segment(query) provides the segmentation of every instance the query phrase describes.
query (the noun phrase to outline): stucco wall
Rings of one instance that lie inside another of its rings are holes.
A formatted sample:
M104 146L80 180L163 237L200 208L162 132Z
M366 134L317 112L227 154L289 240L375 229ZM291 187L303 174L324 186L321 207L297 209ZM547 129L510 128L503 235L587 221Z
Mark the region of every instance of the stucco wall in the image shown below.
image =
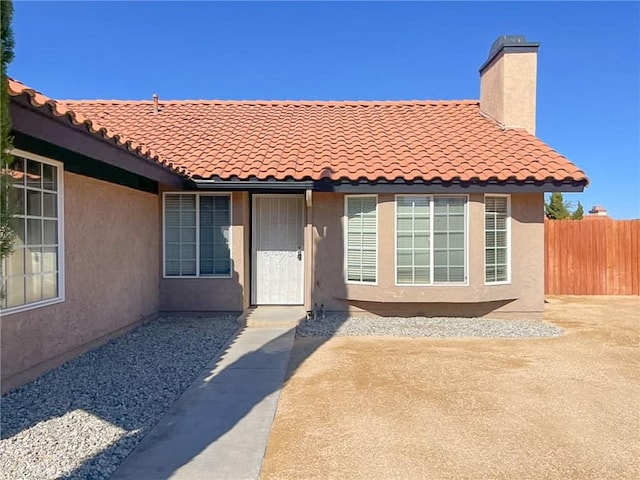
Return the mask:
M307 225L305 229L305 308L323 305L326 311L365 310L384 315L426 315L516 317L539 318L543 309L543 239L544 231L542 194L511 195L512 281L507 285L484 285L484 196L478 194L469 196L468 212L469 224L468 284L464 286L452 286L400 287L395 285L395 227L395 198L393 194L378 195L378 216L378 284L374 286L349 284L344 281L344 232L343 228L344 194L314 192L311 209L307 209ZM164 311L241 311L249 305L250 214L248 193L238 192L232 195L232 249L233 271L231 278L168 278L160 280L160 308Z
M249 296L245 286L249 284L248 278L249 270L249 209L248 192L234 192L232 196L231 254L232 262L232 274L230 278L212 278L208 277L190 278L162 278L160 282L160 307L161 311L186 312L214 311L241 312L248 306ZM161 226L158 234L162 237ZM163 260L160 256L160 266Z
M537 72L537 52L518 52L500 55L481 75L480 100L480 106L481 110L499 122L511 128L523 128L535 136L536 124L536 94Z
M308 305L322 304L327 311L366 310L383 315L425 315L515 317L538 318L542 316L544 284L544 247L543 194L520 194L511 196L512 279L509 285L484 285L484 216L483 195L470 195L468 207L469 242L468 265L468 286L395 286L395 261L394 194L378 195L378 285L347 284L344 280L344 233L342 222L344 211L344 195L328 193L314 193L312 219L313 227L314 271L312 298Z
M65 282L66 298L64 302L19 313L3 315L1 319L1 331L2 387L4 391L31 380L97 344L122 333L142 320L157 313L159 305L158 289L160 272L158 263L160 242L157 234L160 220L158 196L94 179L64 172L64 210Z

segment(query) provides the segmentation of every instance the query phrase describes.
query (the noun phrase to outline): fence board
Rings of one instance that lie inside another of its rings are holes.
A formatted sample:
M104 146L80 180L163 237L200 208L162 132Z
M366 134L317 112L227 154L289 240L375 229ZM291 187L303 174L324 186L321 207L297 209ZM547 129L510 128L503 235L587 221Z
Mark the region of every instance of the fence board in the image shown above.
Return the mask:
M545 293L550 294L603 295L640 295L640 220L621 220L604 219L579 221L565 220L545 220Z

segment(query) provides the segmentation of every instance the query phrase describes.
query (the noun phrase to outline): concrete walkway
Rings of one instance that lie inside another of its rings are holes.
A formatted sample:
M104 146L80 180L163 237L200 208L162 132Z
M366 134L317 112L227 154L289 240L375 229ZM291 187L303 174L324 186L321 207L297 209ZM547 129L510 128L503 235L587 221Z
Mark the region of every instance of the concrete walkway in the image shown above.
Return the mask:
M275 414L295 335L295 328L280 327L276 328L245 328L218 360L189 387L152 431L148 434L114 474L112 480L206 479L227 480L257 479Z

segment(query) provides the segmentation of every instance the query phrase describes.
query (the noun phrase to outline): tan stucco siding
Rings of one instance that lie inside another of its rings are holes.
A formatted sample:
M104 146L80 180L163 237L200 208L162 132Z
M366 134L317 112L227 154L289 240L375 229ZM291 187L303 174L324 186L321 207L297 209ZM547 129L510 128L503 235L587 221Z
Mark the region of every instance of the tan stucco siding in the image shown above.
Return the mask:
M520 52L501 55L488 66L481 75L480 100L480 106L482 111L500 123L510 128L523 128L535 136L536 124L536 94L537 72L537 52Z
M512 228L511 232L513 284L518 300L502 308L501 311L508 312L536 312L541 318L544 306L544 196L541 192L540 194L528 194L512 195L511 199L512 219Z
M225 278L200 277L196 278L162 278L160 282L160 310L165 311L189 312L210 311L240 312L248 306L248 292L247 287L249 279L249 209L248 192L237 192L232 194L231 256L232 262L231 277ZM164 260L160 255L160 264ZM160 228L160 239L163 233Z
M94 345L155 314L159 306L158 288L160 271L158 265L160 242L157 234L160 220L158 196L71 173L64 172L64 275L66 298L63 302L18 313L3 315L1 320L2 338L2 377L3 391L34 378Z
M531 52L505 56L505 85L511 87L505 89L504 108L504 115L508 125L515 128L523 128L534 136L536 131L536 95L537 73L537 53Z
M543 231L543 194L511 195L512 216L511 223L512 274L511 283L504 285L486 285L484 279L484 196L480 194L469 195L468 210L468 281L466 285L437 286L395 286L395 196L391 194L378 195L378 272L377 285L350 284L344 280L344 195L328 193L316 193L313 200L314 272L312 299L307 306L324 305L325 310L368 310L387 315L474 315L536 318L541 316L543 308Z

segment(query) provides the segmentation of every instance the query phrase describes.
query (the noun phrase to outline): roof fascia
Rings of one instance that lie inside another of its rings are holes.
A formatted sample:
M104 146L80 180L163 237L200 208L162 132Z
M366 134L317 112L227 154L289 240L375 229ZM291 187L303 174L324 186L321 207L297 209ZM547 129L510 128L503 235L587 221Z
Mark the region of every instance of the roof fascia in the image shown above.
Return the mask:
M295 190L297 191L309 189L314 189L315 181L275 180L230 180L214 179L202 180L194 179L193 182L198 190Z
M530 183L522 182L481 182L473 183L469 182L461 183L457 182L443 183L428 182L424 183L379 183L344 183L336 185L331 189L325 191L332 191L346 193L426 193L484 193L488 192L497 193L533 193L556 192L583 192L585 185L578 182L565 183L553 182Z
M562 182L549 181L541 182L519 182L515 181L497 182L408 182L400 181L392 182L384 181L370 182L366 181L356 182L337 182L326 179L317 181L309 180L304 181L267 179L263 180L254 179L246 180L217 178L205 180L194 179L194 183L197 189L210 190L302 190L310 189L322 192L357 193L429 193L437 192L448 193L483 193L487 192L520 193L565 192L582 192L586 186L585 182L566 181Z

